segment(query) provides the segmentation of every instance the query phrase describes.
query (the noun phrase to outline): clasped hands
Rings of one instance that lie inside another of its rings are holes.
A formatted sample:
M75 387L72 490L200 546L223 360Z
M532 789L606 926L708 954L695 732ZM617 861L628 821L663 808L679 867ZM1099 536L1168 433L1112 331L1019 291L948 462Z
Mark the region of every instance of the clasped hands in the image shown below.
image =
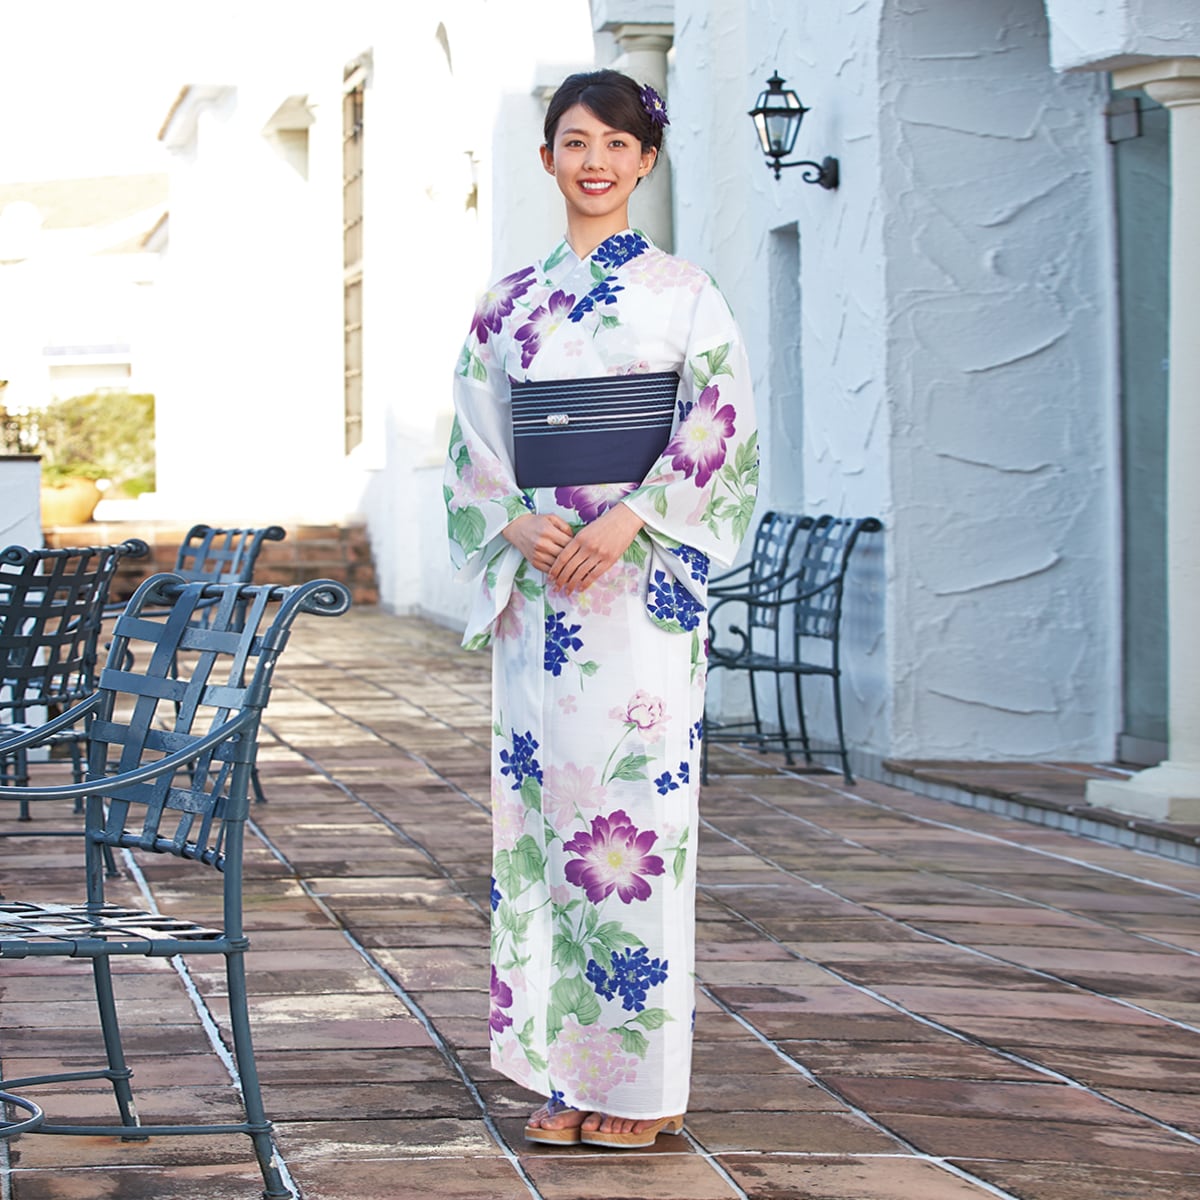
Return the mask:
M570 526L556 514L523 514L503 529L503 535L533 567L547 574L552 585L569 594L583 590L602 575L622 556L645 523L625 503L617 503L573 534Z

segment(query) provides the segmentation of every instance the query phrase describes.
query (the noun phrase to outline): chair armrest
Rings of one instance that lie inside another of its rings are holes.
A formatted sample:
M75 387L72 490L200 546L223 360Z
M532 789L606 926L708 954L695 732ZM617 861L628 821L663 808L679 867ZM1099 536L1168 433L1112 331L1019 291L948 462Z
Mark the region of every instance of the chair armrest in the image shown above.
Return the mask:
M97 692L66 710L58 716L28 732L0 741L0 756L6 756L14 752L36 746L56 733L75 724L95 708L101 698Z
M171 755L128 771L106 776L102 779L47 787L22 787L0 786L0 800L61 800L107 793L127 785L144 782L169 773L230 738L255 719L257 710L245 709L191 744ZM8 744L0 744L1 751Z

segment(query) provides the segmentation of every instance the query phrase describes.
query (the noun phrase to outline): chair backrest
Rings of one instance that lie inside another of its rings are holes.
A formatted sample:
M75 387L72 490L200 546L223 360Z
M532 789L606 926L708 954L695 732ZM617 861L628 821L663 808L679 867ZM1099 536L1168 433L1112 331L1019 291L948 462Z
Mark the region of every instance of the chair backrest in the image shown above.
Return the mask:
M777 603L781 595L781 587L787 575L795 541L801 531L810 529L814 522L814 517L792 513L769 511L762 518L756 530L750 562L749 578L744 590L754 594L767 605L748 602L747 618L751 628L778 629L780 610Z
M98 640L111 582L121 560L147 557L150 548L141 539L130 539L120 544L52 549L36 549L13 545L0 552L0 720L24 720L27 708L70 704L90 694L95 686Z
M279 526L241 529L216 528L199 523L189 530L178 550L174 572L186 580L195 582L248 583L252 581L256 561L265 541L283 541L287 532Z
M877 532L884 528L878 518L839 518L824 513L814 521L808 533L790 592L795 597L793 635L797 641L803 638L820 638L836 642L840 622L845 579L851 555L860 534Z
M88 751L88 779L94 781L146 767L167 756L194 748L205 736L234 719L246 721L243 727L173 772L141 783L116 786L88 799L85 822L89 857L89 900L102 898L101 846L136 848L202 862L226 872L227 899L241 868L241 829L248 812L247 787L256 752L258 728L278 656L287 644L291 624L300 612L337 617L350 607L350 591L341 583L321 579L293 587L191 583L169 573L144 580L116 623L106 665L101 671ZM198 627L192 619L199 605L207 610L208 625ZM126 669L131 661L145 666Z

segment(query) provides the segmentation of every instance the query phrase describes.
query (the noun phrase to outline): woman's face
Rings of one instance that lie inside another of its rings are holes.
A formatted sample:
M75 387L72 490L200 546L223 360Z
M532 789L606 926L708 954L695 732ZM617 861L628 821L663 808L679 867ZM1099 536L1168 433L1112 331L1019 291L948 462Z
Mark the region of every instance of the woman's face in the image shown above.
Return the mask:
M610 129L584 106L576 105L565 112L558 122L553 147L541 147L543 166L555 179L570 212L587 219L619 217L626 212L629 198L639 180L648 174L655 162L657 151L653 148L643 153L638 137L628 132Z

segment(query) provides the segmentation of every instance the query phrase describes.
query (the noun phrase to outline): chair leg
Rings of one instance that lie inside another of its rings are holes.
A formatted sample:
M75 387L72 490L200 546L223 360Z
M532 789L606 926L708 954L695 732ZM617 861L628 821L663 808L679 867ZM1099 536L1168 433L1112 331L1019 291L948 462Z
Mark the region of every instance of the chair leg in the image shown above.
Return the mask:
M855 781L850 769L844 731L842 707L840 692L840 672L835 672L831 677L834 695L834 704L839 746L839 753L841 760L844 780L847 785L853 785Z
M782 696L782 688L781 675L776 671L775 676L777 713L780 735L785 755L785 761L788 766L793 765L794 760L792 755L790 743L787 731Z
M129 1081L133 1073L125 1061L117 1015L109 960L105 957L96 957L92 961L95 993L108 1065L107 1075L112 1085L121 1123L135 1129L139 1123ZM146 1140L132 1133L128 1140Z
M263 1200L294 1200L294 1194L285 1186L279 1169L271 1136L271 1126L265 1115L258 1072L253 1049L248 1012L244 955L240 950L228 954L226 962L230 1017L235 1055L249 1131L264 1183Z
M797 672L794 676L796 701L798 716L799 731L806 763L811 764L813 760L804 709L802 689L802 675Z
M256 804L266 804L267 800L261 784L256 764L251 767L251 783L253 790Z
M760 753L765 753L766 748L756 690L756 672L752 669L747 671L755 732L755 739Z

